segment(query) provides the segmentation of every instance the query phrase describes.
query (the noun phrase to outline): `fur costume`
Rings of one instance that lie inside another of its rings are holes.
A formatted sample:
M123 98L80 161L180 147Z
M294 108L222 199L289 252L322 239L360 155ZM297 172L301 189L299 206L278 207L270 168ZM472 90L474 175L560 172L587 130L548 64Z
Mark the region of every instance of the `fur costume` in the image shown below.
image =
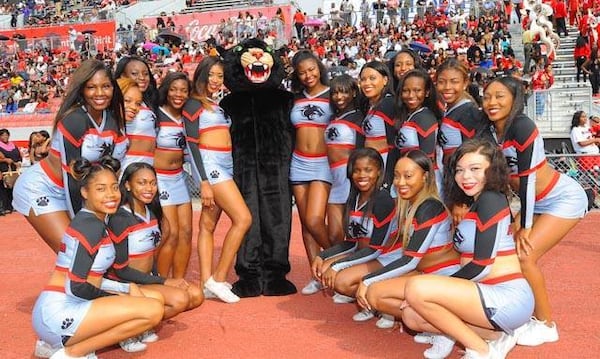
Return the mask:
M219 103L232 120L231 130L234 166L234 178L253 216L252 224L238 252L235 268L239 280L233 284L233 292L241 297L288 295L297 292L296 287L285 278L290 271L289 256L289 244L291 232L291 189L289 183L289 171L293 146L294 130L289 118L293 102L292 94L279 88L284 75L284 70L279 58L266 43L257 39L248 39L225 52L225 84L231 92Z

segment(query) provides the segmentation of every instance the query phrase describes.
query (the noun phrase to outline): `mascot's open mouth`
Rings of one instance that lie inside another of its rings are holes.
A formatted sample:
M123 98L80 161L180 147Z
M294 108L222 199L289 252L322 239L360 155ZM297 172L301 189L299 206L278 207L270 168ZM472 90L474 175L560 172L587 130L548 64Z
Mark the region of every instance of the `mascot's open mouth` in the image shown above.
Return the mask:
M266 83L270 76L274 62L272 55L260 48L253 47L245 50L241 55L240 61L245 75L250 82L256 84Z
M248 79L253 83L264 83L269 77L271 73L271 67L267 64L260 62L255 62L247 65L244 69L245 74Z

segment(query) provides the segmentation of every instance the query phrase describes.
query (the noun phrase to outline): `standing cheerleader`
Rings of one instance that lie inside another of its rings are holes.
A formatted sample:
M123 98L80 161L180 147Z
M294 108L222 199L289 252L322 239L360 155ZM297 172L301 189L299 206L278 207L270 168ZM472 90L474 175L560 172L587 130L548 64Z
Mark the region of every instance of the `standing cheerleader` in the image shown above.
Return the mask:
M69 163L74 159L83 157L91 161L98 161L103 155L111 155L121 161L127 145L124 141L123 98L120 90L110 71L102 62L94 60L85 60L72 75L69 82L70 86L55 118L50 152L48 156L23 173L16 182L13 193L13 207L24 216L53 251L58 252L62 237L71 219L81 208L81 198L78 184L69 171Z
M154 161L154 152L156 145L156 118L155 111L158 99L158 95L156 81L152 75L149 65L141 58L134 56L122 58L117 65L115 72L115 78L127 78L135 81L143 96L142 102L137 114L132 119L128 119L125 123L126 133L129 140L129 146L125 158L122 162L122 173L131 162L143 162L153 165Z
M299 51L292 59L292 64L294 71L292 75L292 89L295 93L294 104L289 118L296 129L295 144L290 170L290 182L301 222L303 240L310 265L321 249L329 248L330 242L325 222L327 203L332 180L332 176L330 171L325 140L325 130L334 114L330 104L326 70L322 62L309 51ZM309 295L318 292L321 288L318 281L312 279L302 290L302 294Z
M394 144L397 131L395 124L395 118L397 114L397 108L395 104L392 78L387 67L384 63L377 61L372 61L363 66L359 75L359 85L364 97L366 111L366 115L362 124L362 128L365 135L365 147L373 148L381 154L384 162L384 168L383 181L382 185L385 189L390 190L393 179L393 167L398 157Z
M330 100L335 110L335 117L326 129L325 134L329 162L333 180L329 197L327 211L327 224L330 240L332 244L340 243L344 238L343 218L345 205L350 191L350 180L347 175L347 165L351 150L364 146L364 137L361 126L364 116L358 107L357 98L359 91L356 81L346 74L333 78L330 85Z
M188 148L192 158L191 164L193 177L201 186L202 208L200 219L198 241L198 252L200 264L200 274L206 296L212 295L228 303L238 302L240 298L231 291L231 285L225 281L242 241L252 222L252 216L233 178L233 162L231 150L231 136L229 130L231 122L214 98L222 89L224 77L224 69L222 61L216 57L207 57L198 66L194 74L191 98L186 102L183 111ZM223 210L231 220L232 224L225 236L219 260L213 270L214 240L214 232Z
M157 258L157 268L159 274L166 277L183 278L186 272L191 252L192 222L192 210L190 196L187 189L183 167L184 156L183 152L186 146L186 142L183 123L182 109L189 96L190 84L186 74L175 72L171 72L164 78L158 91L159 95L158 101L159 107L157 115L158 127L154 163L157 174L159 198L163 213L169 228L158 249Z

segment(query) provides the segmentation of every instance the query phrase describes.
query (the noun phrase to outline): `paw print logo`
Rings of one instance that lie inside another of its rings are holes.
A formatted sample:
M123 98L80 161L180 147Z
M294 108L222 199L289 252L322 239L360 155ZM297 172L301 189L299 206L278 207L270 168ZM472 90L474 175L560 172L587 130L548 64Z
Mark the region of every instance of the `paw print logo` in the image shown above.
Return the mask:
M63 329L64 330L68 328L73 324L74 320L73 318L67 318L62 321L61 329Z
M160 194L159 199L163 200L167 200L169 199L169 195L167 191L164 191L160 192Z
M217 170L213 170L210 174L211 178L215 179L219 178L220 174Z
M43 196L36 199L36 202L38 206L48 206L49 202L49 198L45 196Z

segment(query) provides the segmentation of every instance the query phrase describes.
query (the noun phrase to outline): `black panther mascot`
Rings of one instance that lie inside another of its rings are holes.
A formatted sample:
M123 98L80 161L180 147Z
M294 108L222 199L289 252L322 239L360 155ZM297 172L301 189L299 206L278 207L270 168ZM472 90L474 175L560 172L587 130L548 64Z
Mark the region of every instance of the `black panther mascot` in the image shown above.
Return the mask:
M233 284L233 292L241 297L290 295L297 292L295 285L285 278L290 271L289 256L289 246L291 230L291 191L289 183L289 170L293 146L294 130L289 118L293 102L292 94L280 88L284 75L284 68L279 58L267 44L257 39L248 39L225 52L225 84L231 92L219 103L232 120L231 130L234 166L234 178L253 216L252 225L238 252L235 268L239 280Z

